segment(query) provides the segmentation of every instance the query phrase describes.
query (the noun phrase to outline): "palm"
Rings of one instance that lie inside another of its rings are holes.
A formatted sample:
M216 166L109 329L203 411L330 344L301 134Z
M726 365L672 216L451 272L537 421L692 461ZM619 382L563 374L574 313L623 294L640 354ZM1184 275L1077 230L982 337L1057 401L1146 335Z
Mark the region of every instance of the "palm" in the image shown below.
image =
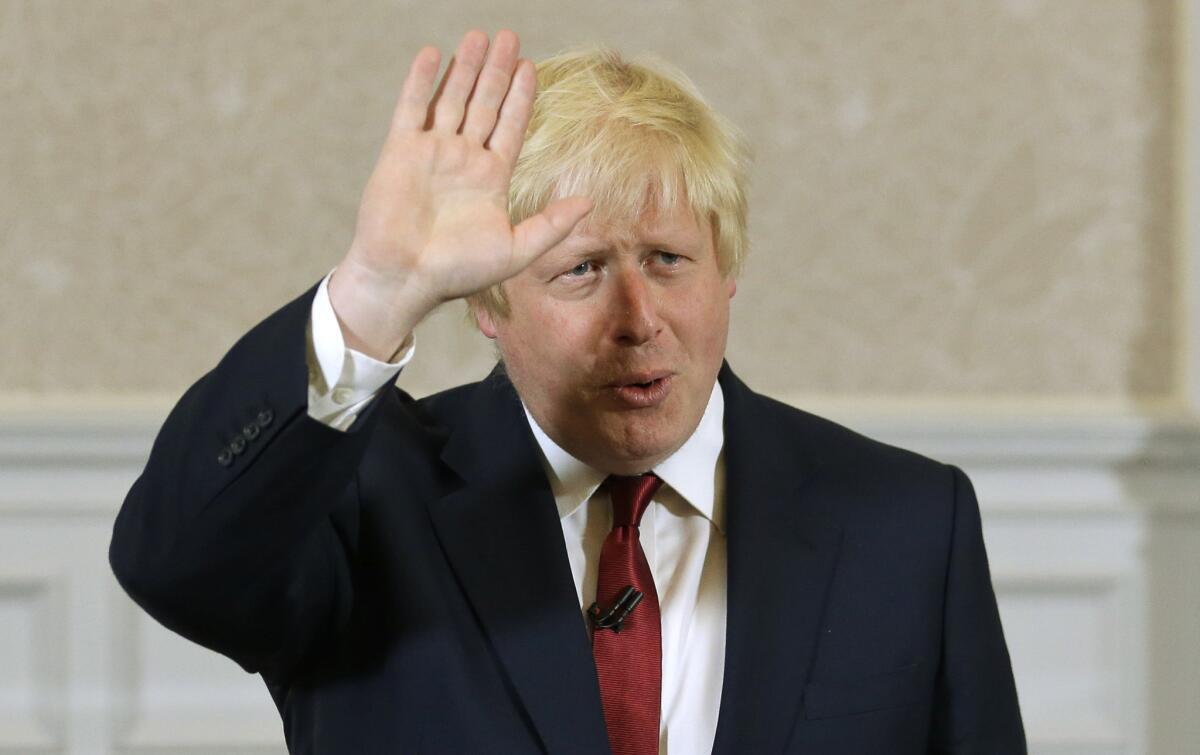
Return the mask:
M457 134L449 136L428 132L407 135L398 141L395 149L407 158L402 170L406 170L393 197L385 190L383 213L395 213L391 226L409 229L401 238L392 238L393 264L409 270L420 269L431 282L437 282L445 299L463 296L502 280L512 262L513 234L506 207L511 169L501 157Z
M415 58L393 120L392 129L363 197L349 262L384 280L417 281L433 304L473 293L510 277L565 236L588 209L585 200L560 201L514 229L507 214L508 187L532 106L534 73L528 61L517 62L516 35L500 33L484 63L487 40L482 34L467 34L437 93L431 94L438 66L436 50L426 49Z

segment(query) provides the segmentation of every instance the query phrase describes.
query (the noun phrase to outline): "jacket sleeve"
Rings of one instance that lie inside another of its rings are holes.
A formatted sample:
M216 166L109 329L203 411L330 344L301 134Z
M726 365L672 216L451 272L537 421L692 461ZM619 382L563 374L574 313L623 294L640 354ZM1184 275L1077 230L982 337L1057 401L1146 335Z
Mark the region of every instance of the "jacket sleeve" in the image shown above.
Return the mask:
M244 669L282 675L347 624L353 597L350 566L357 536L356 470L377 415L378 396L364 409L347 433L329 427L307 415L306 329L315 286L245 334L212 370L185 392L158 433L146 467L129 492L116 519L108 557L116 578L133 599L163 625L238 662Z
M954 488L954 525L946 578L942 654L936 685L930 752L937 755L1020 755L1027 752L1026 743L1008 651L1005 642L983 541L979 508L973 488L967 476L958 468L951 468Z

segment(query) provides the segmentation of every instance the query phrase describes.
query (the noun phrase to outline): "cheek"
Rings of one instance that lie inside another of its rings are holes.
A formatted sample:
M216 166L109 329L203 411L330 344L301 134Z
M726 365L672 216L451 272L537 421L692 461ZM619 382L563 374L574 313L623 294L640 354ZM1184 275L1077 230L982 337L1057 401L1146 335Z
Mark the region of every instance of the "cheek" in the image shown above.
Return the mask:
M554 311L542 315L527 322L524 340L530 353L537 354L543 360L545 368L563 370L587 353L585 348L586 336L577 319L571 317L566 313Z
M723 355L726 341L729 321L729 298L694 296L688 302L689 306L681 312L681 316L677 320L678 326L676 331L686 347L693 357L711 357L715 355ZM695 306L699 302L704 302L704 306Z
M536 379L529 381L545 392L558 392L569 389L578 373L586 369L589 351L586 347L586 335L580 332L578 320L561 311L527 312L507 323L499 340L501 350L510 366L521 374Z

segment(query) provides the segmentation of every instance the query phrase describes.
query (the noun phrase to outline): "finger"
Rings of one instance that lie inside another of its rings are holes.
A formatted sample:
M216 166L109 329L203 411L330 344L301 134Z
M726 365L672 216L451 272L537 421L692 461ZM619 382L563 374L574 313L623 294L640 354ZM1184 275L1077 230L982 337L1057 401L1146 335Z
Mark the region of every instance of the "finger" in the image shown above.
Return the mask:
M592 201L585 197L575 196L553 201L539 213L528 218L514 228L514 250L513 254L515 270L510 271L510 275L516 274L567 237L592 209Z
M488 37L481 31L472 31L465 35L443 79L439 92L434 99L434 111L433 126L435 130L456 134L461 124L466 102L476 81L488 47Z
M514 164L520 152L531 115L533 99L536 86L536 74L534 64L527 60L521 60L518 65L507 94L501 107L498 119L487 147L504 157L510 164Z
M396 130L413 130L421 128L426 120L431 95L440 63L440 51L434 47L425 47L415 56L402 88L401 94L393 115L392 128Z
M507 92L516 66L520 39L511 31L503 30L498 32L490 48L486 62L482 69L466 107L463 135L481 145L490 135L495 125L497 114Z

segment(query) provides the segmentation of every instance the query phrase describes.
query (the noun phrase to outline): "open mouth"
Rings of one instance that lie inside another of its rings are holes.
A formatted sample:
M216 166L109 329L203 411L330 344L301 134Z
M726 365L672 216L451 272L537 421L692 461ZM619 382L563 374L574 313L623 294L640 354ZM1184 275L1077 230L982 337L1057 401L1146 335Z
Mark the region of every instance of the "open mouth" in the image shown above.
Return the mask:
M612 388L620 401L628 406L636 408L652 407L662 402L669 394L673 376L668 374L638 382L614 384Z

